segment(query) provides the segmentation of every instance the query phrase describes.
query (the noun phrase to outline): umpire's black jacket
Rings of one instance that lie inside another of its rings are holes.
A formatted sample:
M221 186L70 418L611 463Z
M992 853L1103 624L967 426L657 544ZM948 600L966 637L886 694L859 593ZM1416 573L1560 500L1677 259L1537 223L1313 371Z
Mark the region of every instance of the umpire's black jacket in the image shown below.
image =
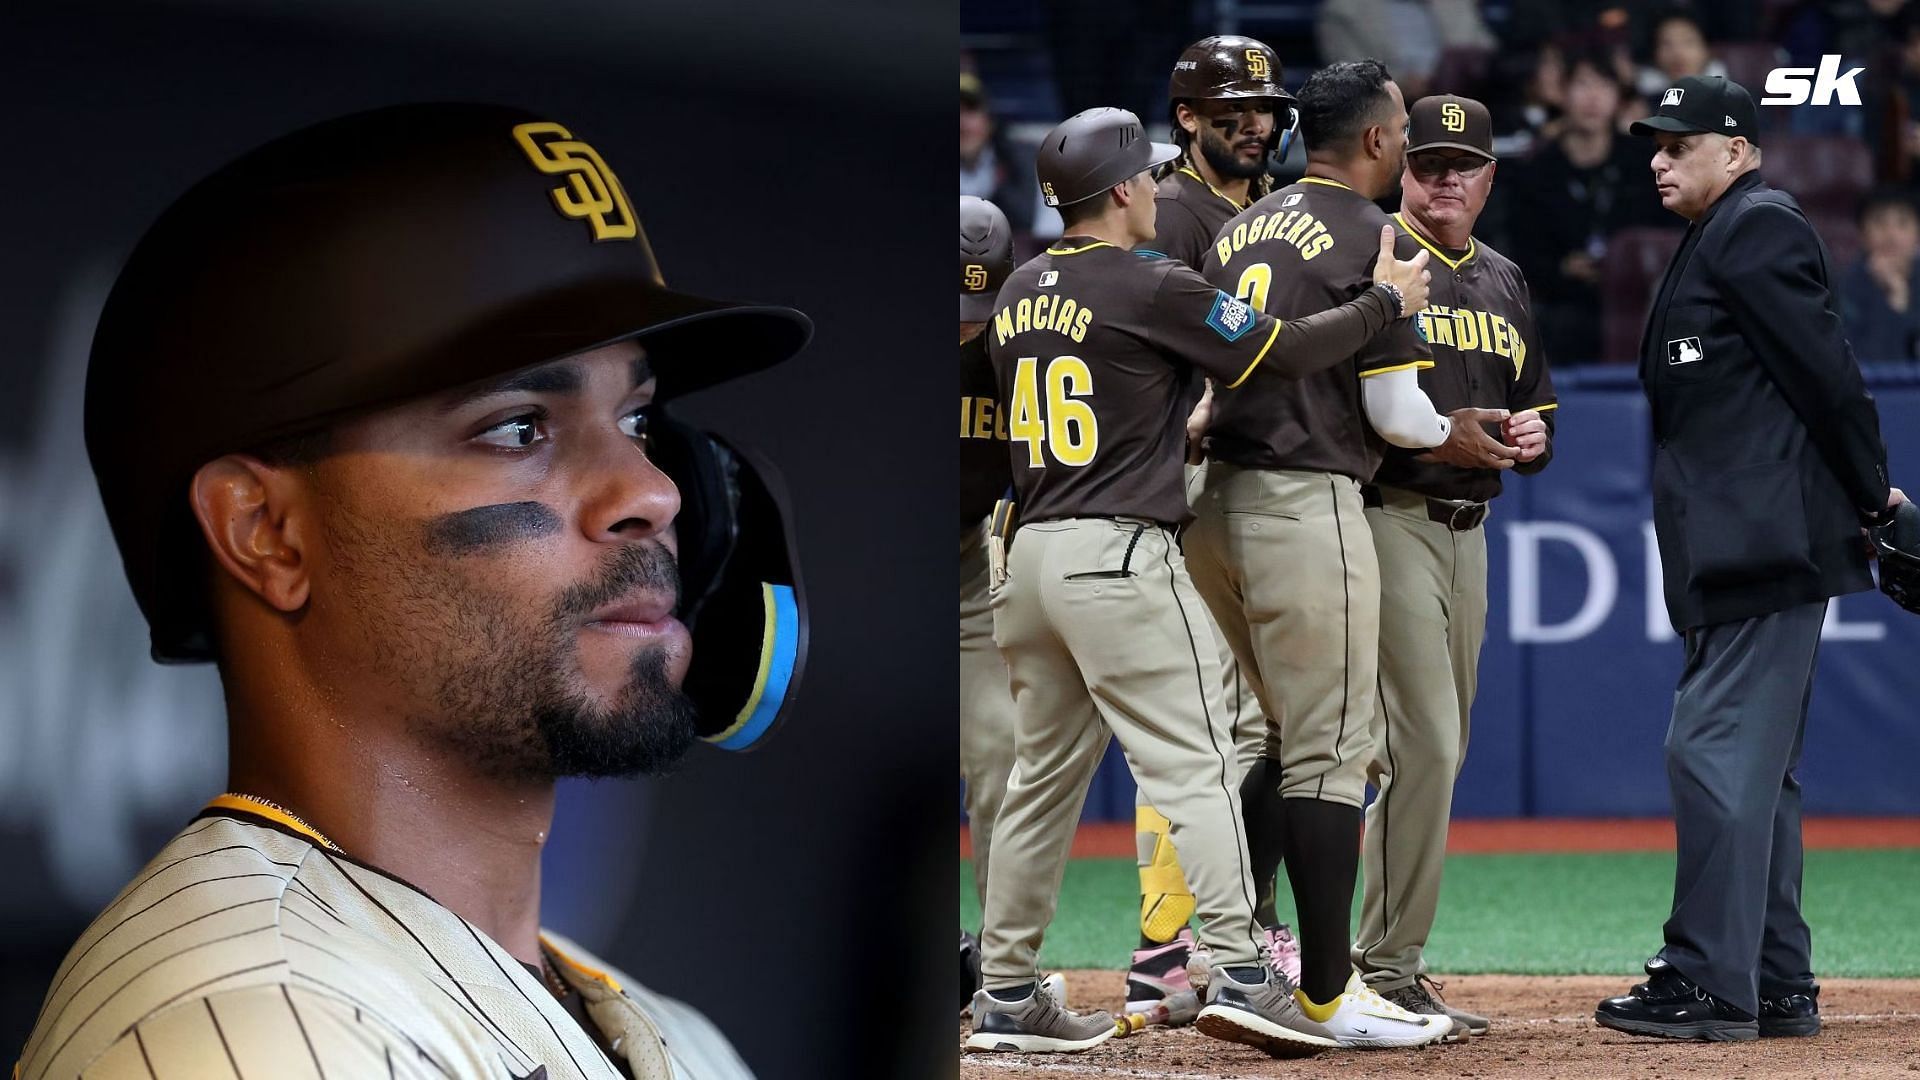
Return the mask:
M1654 514L1669 616L1677 631L1752 617L1872 587L1861 532L1862 516L1883 510L1889 493L1885 451L1872 398L1867 392L1830 295L1828 252L1794 199L1748 172L1692 225L1667 270L1643 333L1640 374L1652 411L1656 447L1653 468Z

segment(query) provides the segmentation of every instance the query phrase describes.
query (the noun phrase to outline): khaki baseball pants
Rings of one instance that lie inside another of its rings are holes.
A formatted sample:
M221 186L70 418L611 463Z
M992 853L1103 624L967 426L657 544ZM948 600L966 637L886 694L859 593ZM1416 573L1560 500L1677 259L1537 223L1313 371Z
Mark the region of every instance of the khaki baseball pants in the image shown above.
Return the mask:
M966 786L966 805L972 844L974 874L978 898L984 905L991 839L1014 759L1014 706L1009 688L1007 666L993 640L993 622L988 585L988 551L984 524L962 532L960 548L960 767Z
M1308 798L1362 806L1371 751L1370 719L1375 708L1380 593L1379 572L1355 480L1326 472L1256 469L1209 461L1189 500L1197 516L1184 538L1193 580L1270 722L1263 754L1282 763L1282 798Z
M1425 969L1422 953L1436 916L1454 784L1464 758L1487 611L1487 547L1483 528L1457 532L1428 518L1424 497L1394 488L1381 488L1382 506L1365 510L1378 556L1382 587L1379 657L1380 696L1372 727L1375 751L1369 774L1379 794L1367 810L1363 854L1364 902L1352 960L1368 983L1383 992L1411 984Z
M1165 528L1144 520L1084 518L1034 523L1020 527L1009 555L1009 580L993 593L995 637L1008 664L1016 709L1015 761L991 850L982 941L984 985L993 990L1035 981L1041 940L1056 910L1058 891L1087 788L1111 733L1118 738L1134 777L1149 801L1171 821L1171 838L1195 898L1201 938L1214 951L1216 964L1247 965L1260 962L1252 916L1253 898L1237 789L1239 773L1205 608L1193 590L1180 551Z

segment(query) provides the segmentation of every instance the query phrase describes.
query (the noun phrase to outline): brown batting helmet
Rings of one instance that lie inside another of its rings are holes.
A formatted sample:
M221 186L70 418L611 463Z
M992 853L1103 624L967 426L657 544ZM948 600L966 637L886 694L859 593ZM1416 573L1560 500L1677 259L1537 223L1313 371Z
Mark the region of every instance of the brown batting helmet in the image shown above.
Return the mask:
M1116 108L1093 108L1074 115L1047 132L1036 159L1036 171L1046 205L1056 207L1082 202L1180 155L1179 147L1147 140L1142 123L1133 112Z
M1296 100L1282 85L1283 69L1275 51L1257 39L1234 35L1218 35L1202 39L1187 47L1177 61L1169 85L1169 124L1177 139L1183 137L1178 118L1179 105L1197 100L1272 99L1276 104L1276 125L1268 141L1268 151L1283 160L1299 128Z
M1205 38L1187 47L1177 61L1170 81L1169 96L1174 101L1208 99L1272 98L1288 103L1294 100L1281 83L1283 71L1276 53L1264 43L1250 37L1223 35Z
M971 195L961 195L959 210L960 284L959 322L976 323L989 321L997 291L1014 269L1013 239L1010 224L1002 211L992 202Z

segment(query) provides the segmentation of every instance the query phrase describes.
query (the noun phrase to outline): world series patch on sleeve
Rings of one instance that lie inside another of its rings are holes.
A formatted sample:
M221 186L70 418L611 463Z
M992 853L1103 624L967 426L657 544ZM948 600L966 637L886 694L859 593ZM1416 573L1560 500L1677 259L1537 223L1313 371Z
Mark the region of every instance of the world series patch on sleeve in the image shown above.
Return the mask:
M1232 342L1244 335L1254 322L1253 311L1249 304L1221 290L1205 322L1226 340Z

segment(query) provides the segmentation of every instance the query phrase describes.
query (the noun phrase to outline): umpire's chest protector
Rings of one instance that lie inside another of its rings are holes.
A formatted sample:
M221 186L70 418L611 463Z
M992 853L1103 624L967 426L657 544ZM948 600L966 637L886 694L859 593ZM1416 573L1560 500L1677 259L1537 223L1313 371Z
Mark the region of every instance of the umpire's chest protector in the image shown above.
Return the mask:
M1767 276L1767 287L1828 291L1828 253L1791 196L1770 189L1748 173L1694 224L1670 264L1643 332L1640 375L1652 411L1654 515L1668 610L1676 631L1759 615L1853 590L1865 575L1856 513L1759 354L1775 340L1765 323L1767 303L1730 305L1725 250L1735 229L1785 229L1794 234L1795 273ZM1838 319L1827 299L1827 317Z

